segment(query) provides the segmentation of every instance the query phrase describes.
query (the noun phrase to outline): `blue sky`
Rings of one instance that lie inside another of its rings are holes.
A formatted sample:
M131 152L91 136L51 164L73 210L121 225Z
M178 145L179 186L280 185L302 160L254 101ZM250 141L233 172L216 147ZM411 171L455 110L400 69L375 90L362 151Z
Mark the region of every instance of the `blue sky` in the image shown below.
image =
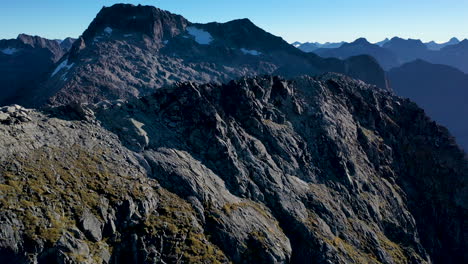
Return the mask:
M120 2L151 5L180 14L193 22L209 22L214 21L223 22L238 18L248 18L264 29L289 41L351 41L359 37L365 37L372 41L378 41L386 37L399 36L405 38L419 38L425 41L432 40L445 41L454 36L464 39L468 37L468 0L287 0L153 0L131 1L89 0L0 0L0 38L14 38L20 33L24 33L52 38L77 37L83 32L102 6L108 6Z

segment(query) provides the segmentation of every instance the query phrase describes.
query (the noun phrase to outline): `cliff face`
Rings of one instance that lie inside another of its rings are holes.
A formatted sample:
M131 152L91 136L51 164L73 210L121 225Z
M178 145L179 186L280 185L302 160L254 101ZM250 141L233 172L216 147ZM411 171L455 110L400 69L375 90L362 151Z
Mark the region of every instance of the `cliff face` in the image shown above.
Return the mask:
M165 262L236 263L460 263L466 262L467 162L446 129L429 120L415 104L363 83L333 73L314 78L305 76L288 81L268 76L233 81L223 85L186 83L160 89L151 95L129 101L103 102L93 105L71 105L47 109L41 112L16 108L4 108L0 118L0 145L9 147L0 149L1 223L0 262L28 263L36 260L40 263L147 263L161 260Z

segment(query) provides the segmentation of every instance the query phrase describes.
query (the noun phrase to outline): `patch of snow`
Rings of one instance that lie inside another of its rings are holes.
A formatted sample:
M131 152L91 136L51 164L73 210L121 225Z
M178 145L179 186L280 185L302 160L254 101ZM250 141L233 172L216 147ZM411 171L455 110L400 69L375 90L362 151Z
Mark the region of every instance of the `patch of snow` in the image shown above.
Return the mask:
M263 53L260 52L255 50L250 50L242 48L241 47L241 52L245 54L254 55L252 56L257 56Z
M113 29L109 27L106 27L104 30L104 32L110 35L111 34L112 34Z
M130 37L134 35L132 34L125 34L122 36L126 37Z
M3 51L1 52L7 55L12 55L18 51L19 50L15 48L11 48L9 47L0 51Z
M145 144L148 145L149 143L149 138L147 133L143 128L143 127L145 124L138 121L132 118L130 120L135 127L137 131L137 134L143 138Z
M165 45L167 45L169 41L168 40L164 40L163 43Z
M66 68L67 71L72 67L74 66L74 63L73 63L69 65L68 64L68 59L65 60L57 66L57 68L55 69L51 75L51 77L52 77L63 69ZM63 75L62 78L63 80Z
M203 45L207 45L210 44L213 39L210 33L198 28L190 26L186 28L187 32L194 37L196 42L199 44Z

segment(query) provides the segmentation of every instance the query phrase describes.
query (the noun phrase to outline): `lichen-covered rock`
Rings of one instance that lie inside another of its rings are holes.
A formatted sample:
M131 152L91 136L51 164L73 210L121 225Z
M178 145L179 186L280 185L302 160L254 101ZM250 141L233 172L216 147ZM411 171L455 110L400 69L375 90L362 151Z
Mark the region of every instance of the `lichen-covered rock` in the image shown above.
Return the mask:
M369 263L464 263L467 259L467 201L466 197L467 161L446 130L427 118L422 110L413 103L361 82L336 74L327 74L315 78L304 76L290 81L268 76L233 81L224 85L184 83L158 90L152 95L126 102L105 102L95 105L73 106L92 114L83 116L67 106L28 112L31 121L0 125L0 185L1 190L0 203L0 262L95 263Z

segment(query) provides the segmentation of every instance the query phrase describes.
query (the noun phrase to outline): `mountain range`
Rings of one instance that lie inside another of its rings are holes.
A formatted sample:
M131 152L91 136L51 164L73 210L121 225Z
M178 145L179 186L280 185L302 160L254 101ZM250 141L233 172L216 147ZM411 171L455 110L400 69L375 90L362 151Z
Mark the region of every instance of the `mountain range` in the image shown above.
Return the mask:
M373 56L385 70L400 66L406 63L419 59L436 64L442 64L454 67L466 73L468 72L468 40L460 41L454 37L448 43L438 44L434 42L424 43L420 40L414 39L404 39L397 37L373 44L364 38L360 38L351 43L343 43L338 47L331 48L329 47L318 48L309 51L326 58L347 58L353 56L367 54ZM301 45L297 47L301 50Z
M315 50L322 48L338 48L347 42L341 41L343 42L334 42L336 43L330 42L323 43L315 42L305 42L303 43L297 41L290 44L297 48L298 48L305 52L312 52ZM434 41L423 43L429 50L439 50L447 46L459 44L460 42L459 38L453 37L448 41L444 43L438 43ZM374 44L381 47L391 39L387 38L383 40L372 44Z
M29 106L47 104L62 104L76 101L92 103L105 99L114 100L141 96L149 94L159 88L181 81L194 81L199 83L214 82L220 83L237 78L265 74L281 75L291 77L306 74L314 75L326 72L336 72L343 73L376 85L384 89L388 88L384 72L372 57L366 56L349 57L345 60L325 59L311 53L305 53L295 48L280 38L272 35L259 28L246 18L225 23L194 24L182 17L159 9L142 6L132 6L120 5L102 9L90 26L73 45L69 53L61 59L55 69L49 69L47 77L36 87L31 87L32 92L21 93L22 97L6 103L18 103Z
M468 149L468 104L466 103L468 98L468 75L450 66L433 64L421 60L417 60L403 65L400 67L390 70L388 74L392 87L396 94L405 97L410 98L425 110L428 115L436 121L449 128L451 132L456 138L458 143L466 149Z
M455 264L468 262L468 159L450 132L438 123L456 128L458 118L449 118L466 110L457 106L465 92L457 85L467 81L464 73L454 68L420 61L405 63L417 41L402 47L398 38L374 46L363 39L343 44L328 58L302 51L244 19L221 23L192 23L183 17L151 6L118 4L102 9L79 38L58 41L22 35L17 39L0 41L0 56L0 122L0 263L290 263ZM386 72L378 62L392 59L396 51L401 51L393 63L398 66ZM357 55L339 56L339 50L351 50ZM435 105L434 102L453 103L451 108ZM445 85L447 96L443 97L438 85ZM454 135L466 135L461 125ZM361 50L373 50L372 54L358 54ZM453 45L439 50L449 53ZM415 103L396 94L412 98ZM435 123L427 114L438 118Z

